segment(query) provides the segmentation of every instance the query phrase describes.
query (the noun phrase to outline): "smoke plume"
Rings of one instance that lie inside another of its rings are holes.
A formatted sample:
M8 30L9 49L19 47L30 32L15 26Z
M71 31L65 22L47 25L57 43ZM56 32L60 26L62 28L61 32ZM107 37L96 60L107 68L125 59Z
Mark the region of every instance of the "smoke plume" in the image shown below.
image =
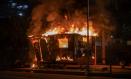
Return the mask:
M80 8L75 6L79 5L79 3L75 2L78 0L41 0L39 5L38 5L33 9L32 14L32 19L30 23L30 28L28 30L28 35L38 35L45 32L46 30L54 27L58 27L60 28L62 27L67 28L72 24L74 24L76 26L81 26L85 24L86 21L87 23L86 11L87 13L86 8L86 6L80 6ZM85 1L86 3L86 0Z
M30 23L30 28L28 30L28 35L40 35L50 29L55 27L62 28L67 28L71 27L72 23L75 27L81 28L81 26L86 26L87 22L87 7L88 7L86 2L88 1L86 0L40 0L40 4L35 7L32 12L32 19ZM107 10L106 9L107 6L110 2L110 0L95 0L96 1L92 3L94 4L89 4L91 5L90 8L91 8L89 13L90 13L91 20L93 21L93 25L97 31L101 31L101 29L104 30L102 29L110 30L114 29L114 22L110 12ZM93 0L90 0L90 2L93 1ZM93 10L92 8L93 6Z

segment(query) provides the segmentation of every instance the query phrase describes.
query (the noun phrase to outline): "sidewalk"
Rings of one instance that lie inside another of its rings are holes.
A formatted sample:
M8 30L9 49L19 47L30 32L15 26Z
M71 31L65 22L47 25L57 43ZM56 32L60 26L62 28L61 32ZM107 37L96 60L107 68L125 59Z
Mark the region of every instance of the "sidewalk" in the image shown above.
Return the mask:
M92 76L105 76L119 78L131 78L130 73L131 75L131 67L127 66L129 67L125 67L125 69L123 69L119 66L112 66L112 72L110 72L109 67L108 65L94 65L96 66L92 65L94 66L90 66L90 72L87 72L86 69L59 69L47 68L43 69L45 68L39 69L25 68L21 68L9 69L12 71L16 71L20 72L18 71L26 72L41 73L53 74L57 74L72 75L76 75L87 76L85 75ZM101 69L104 68L106 69Z

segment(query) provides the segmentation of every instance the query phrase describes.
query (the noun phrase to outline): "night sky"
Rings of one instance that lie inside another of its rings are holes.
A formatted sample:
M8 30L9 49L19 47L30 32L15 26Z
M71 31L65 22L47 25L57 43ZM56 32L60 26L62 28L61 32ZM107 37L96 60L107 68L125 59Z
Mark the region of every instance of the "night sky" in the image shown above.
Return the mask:
M38 3L39 5L39 1L33 0L0 0L0 34L1 38L0 40L1 44L0 55L0 66L4 66L13 65L17 58L23 60L25 55L28 50L28 42L26 32L27 34L27 29L30 27L28 26L31 19L31 12L34 6L35 7ZM117 28L115 32L113 33L115 37L116 38L120 38L126 40L131 39L131 4L131 0L109 0L109 4L107 6L107 10L110 11L112 15L116 22ZM76 3L74 4L75 8L81 9L82 8L87 6L86 2L88 1L86 0L76 0ZM95 0L90 0L92 1L91 3L93 6Z
M129 0L113 0L115 1L112 0L112 2L109 7L111 8L109 9L112 13L116 20L117 24L117 31L116 36L120 38L122 38L126 40L127 38L127 40L130 39L131 39L131 21L130 23L131 19L131 8L130 4L131 6L131 1Z

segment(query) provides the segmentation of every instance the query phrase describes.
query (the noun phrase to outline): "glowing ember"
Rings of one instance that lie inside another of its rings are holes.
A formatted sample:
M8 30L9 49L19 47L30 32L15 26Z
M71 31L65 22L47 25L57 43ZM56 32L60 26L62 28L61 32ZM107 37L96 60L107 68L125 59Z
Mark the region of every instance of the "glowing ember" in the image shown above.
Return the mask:
M82 56L85 56L85 53L83 53Z
M37 65L33 63L31 66L31 68L36 68L37 66Z
M30 35L27 37L31 38L35 35Z
M37 63L36 65L37 61L36 54L35 56L32 63L31 68L37 68Z
M92 59L95 59L95 56L92 56Z
M65 36L65 38L58 39L59 44L59 48L68 48L68 40Z
M56 59L56 61L74 61L71 57L67 56L68 57L63 57L57 56Z
M87 37L83 37L83 42L87 42Z
M97 35L99 34L95 33L91 36L99 36Z

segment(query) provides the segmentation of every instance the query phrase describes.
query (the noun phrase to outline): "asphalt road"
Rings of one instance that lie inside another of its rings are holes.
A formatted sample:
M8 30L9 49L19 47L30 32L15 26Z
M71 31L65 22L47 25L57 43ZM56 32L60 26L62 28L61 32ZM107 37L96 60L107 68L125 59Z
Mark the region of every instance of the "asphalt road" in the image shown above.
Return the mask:
M82 76L70 75L56 74L51 74L41 73L27 72L23 72L9 71L0 71L0 79L126 79L124 78L118 78L104 77L97 77L99 76L95 77L91 76L92 77Z

